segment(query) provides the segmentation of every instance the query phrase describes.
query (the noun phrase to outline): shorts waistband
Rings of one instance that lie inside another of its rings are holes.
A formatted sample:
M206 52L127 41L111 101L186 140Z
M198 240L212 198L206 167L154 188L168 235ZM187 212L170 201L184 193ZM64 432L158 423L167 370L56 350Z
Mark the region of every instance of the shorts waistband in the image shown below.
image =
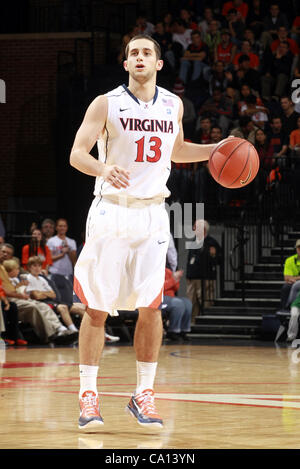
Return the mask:
M163 204L165 200L165 197L161 196L154 197L152 198L148 198L144 199L136 198L121 197L117 195L104 195L106 196L102 196L102 200L106 202L114 204L125 207L136 208L142 208L146 206Z

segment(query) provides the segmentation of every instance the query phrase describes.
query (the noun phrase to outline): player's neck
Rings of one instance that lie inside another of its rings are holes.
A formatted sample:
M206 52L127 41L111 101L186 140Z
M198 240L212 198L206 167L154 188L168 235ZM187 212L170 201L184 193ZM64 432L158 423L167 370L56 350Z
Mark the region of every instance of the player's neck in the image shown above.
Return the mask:
M140 100L144 102L149 102L154 98L155 94L156 84L156 80L146 81L148 82L142 83L138 82L130 77L129 82L128 88L133 95Z

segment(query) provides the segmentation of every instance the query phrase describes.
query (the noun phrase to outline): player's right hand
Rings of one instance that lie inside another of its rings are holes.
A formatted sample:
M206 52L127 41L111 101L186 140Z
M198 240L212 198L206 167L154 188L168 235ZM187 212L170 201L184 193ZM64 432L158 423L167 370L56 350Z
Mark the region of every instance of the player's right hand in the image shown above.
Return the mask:
M103 176L104 180L110 184L117 189L126 188L129 186L129 172L120 167L116 165L105 165L102 176Z

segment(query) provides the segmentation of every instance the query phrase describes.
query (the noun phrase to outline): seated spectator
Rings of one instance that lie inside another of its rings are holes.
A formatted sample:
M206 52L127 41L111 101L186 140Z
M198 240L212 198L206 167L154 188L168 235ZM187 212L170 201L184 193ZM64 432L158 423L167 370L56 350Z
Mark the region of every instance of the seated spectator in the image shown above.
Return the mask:
M28 272L25 274L21 274L20 276L20 266L17 260L13 259L9 259L11 260L5 260L3 261L3 265L10 278L11 283L16 287L17 292L21 293L25 293L26 287L28 284L27 278Z
M262 46L259 40L256 40L255 35L252 29L248 28L246 28L244 32L244 40L245 40L249 41L251 49L252 52L257 55L259 59L263 52Z
M213 94L211 98L207 99L201 107L199 113L207 113L210 117L216 121L217 125L221 127L223 132L224 138L227 133L229 127L231 123L232 115L232 103L218 87L213 90Z
M70 336L66 327L61 323L56 315L48 305L30 299L28 294L19 292L12 282L4 266L3 267L4 257L3 248L0 247L0 277L3 289L8 300L16 304L17 308L18 308L19 320L25 323L29 323L32 327L37 336L42 343L47 343L52 342L56 344L69 344L74 342L73 337Z
M251 90L250 86L247 84L243 84L240 89L240 98L237 105L238 105L238 112L239 116L245 115L244 111L242 114L241 110L243 106L247 104L246 101L246 100L250 95L254 95L254 94ZM258 97L256 97L256 105L261 106L263 106L263 104L262 100Z
M250 41L246 40L243 40L240 52L237 53L234 57L232 62L236 71L239 67L239 63L238 60L242 55L246 55L249 57L250 67L252 69L258 70L259 66L259 56L252 52Z
M283 42L287 42L289 45L289 49L294 57L299 55L299 47L296 41L295 40L288 37L288 29L284 26L280 26L278 29L277 33L278 39L276 39L272 42L270 47L273 53L278 48L279 44Z
M211 129L210 138L210 142L213 143L218 143L222 138L222 130L221 128L217 126L213 126Z
M268 109L262 105L257 105L257 100L256 96L250 94L245 100L245 104L243 104L240 111L242 116L245 115L251 117L251 118L256 126L262 129L264 129L265 126L268 121Z
M217 20L213 19L209 24L209 28L207 32L204 37L204 42L208 48L208 60L209 62L214 61L214 59L215 51L217 47L221 42L221 34L219 28L219 24Z
M292 156L299 157L300 155L300 115L297 120L297 126L298 128L294 130L290 133L289 146L292 152Z
M228 1L224 3L222 10L222 14L223 16L227 16L228 12L233 9L236 9L238 18L245 22L247 17L249 8L247 3L242 0L235 0L231 1Z
M232 105L232 120L233 118L232 126L234 126L239 117L238 110L238 104L239 94L237 90L230 85L229 84L226 88L225 92L225 96L231 101Z
M200 306L204 307L208 307L212 305L215 297L216 271L216 267L221 261L221 247L214 237L209 235L210 225L206 220L196 220L193 226L195 233L195 242L199 244L199 248L193 248L188 251L186 280L187 278L187 296L190 300L193 306L192 313L192 322L194 322L195 317L200 314L201 310Z
M272 117L270 125L271 129L268 135L269 142L272 146L274 151L274 155L275 159L279 159L280 165L281 166L286 164L281 162L286 161L288 147L288 135L283 131L281 117Z
M194 30L198 30L198 26L196 22L193 18L193 16L191 12L187 9L186 8L182 8L179 13L179 15L180 19L184 21L189 29Z
M22 251L22 257L21 262L24 269L28 269L27 268L28 259L32 256L39 256L42 262L43 275L48 275L48 269L51 264L52 266L52 258L51 253L43 238L42 233L40 229L34 229L32 232L32 236L29 244L23 246Z
M263 129L258 128L255 132L255 141L254 145L256 149L260 159L260 163L262 167L266 168L270 168L272 167L274 151L273 147L270 144L268 137L266 133Z
M1 246L2 254L3 256L3 260L15 260L18 264L20 267L20 272L22 273L26 273L26 270L21 267L21 263L19 259L14 255L14 246L8 243L3 243Z
M211 69L211 72L209 80L209 89L211 96L213 92L213 89L217 88L221 89L223 93L231 81L231 75L230 73L225 71L224 63L221 61L216 61L213 65Z
M174 83L173 93L180 97L183 103L183 107L184 111L182 121L183 126L184 134L186 138L191 138L193 134L194 130L194 126L196 118L196 114L194 105L192 101L185 96L185 90L184 86L180 83Z
M228 25L228 28L232 38L232 42L238 46L239 48L243 38L245 29L245 25L243 20L240 18L236 9L230 9L227 14L226 17Z
M186 335L191 329L191 323L192 303L188 298L175 296L180 284L180 279L184 272L181 270L174 272L166 267L165 271L166 271L164 287L164 297L163 301L167 306L165 310L168 315L168 328L166 337L172 341L176 341L180 340L180 336L184 340L188 340L187 335Z
M26 293L28 293L33 300L42 301L53 307L54 311L61 316L63 323L71 333L74 333L74 339L78 337L78 330L74 324L67 305L60 303L60 298L58 298L56 293L51 286L46 278L42 276L42 262L38 256L33 256L29 258L27 265L29 273L27 277L28 284L26 287Z
M47 245L51 252L52 258L52 264L49 269L49 273L51 274L51 279L53 275L61 275L66 276L69 278L73 278L74 267L76 260L76 252L77 248L76 241L66 236L68 229L68 224L66 220L61 218L57 220L56 227L57 235L53 237L48 240Z
M285 259L283 273L285 282L281 290L281 309L289 309L297 297L300 290L300 239L298 239L295 244L296 254L290 256Z
M172 69L175 69L176 63L174 52L172 49L172 34L168 31L166 31L163 22L158 22L155 26L155 31L151 37L157 41L161 48L161 55L162 59L166 61L170 65Z
M191 78L192 81L196 80L202 75L206 82L209 78L210 68L207 63L208 53L208 49L206 45L202 41L201 36L199 31L193 31L191 34L191 39L192 43L188 46L181 60L180 68L179 73L179 79L185 84L189 81L188 78L189 70L192 69L192 73Z
M178 19L173 22L173 32L172 36L173 46L174 53L177 58L181 58L188 47L191 43L192 42L191 37L192 30L186 27L186 25L184 21L180 19Z
M209 25L212 20L215 19L214 16L213 10L211 7L207 6L204 9L203 13L203 17L201 21L200 21L198 25L202 36L202 40L203 40L209 29Z
M254 124L250 116L241 116L239 120L239 126L231 130L230 135L248 140L250 143L254 144L255 142L255 133L257 129Z
M225 29L221 30L221 36L220 34L221 39L220 43L216 46L215 51L215 60L213 61L220 61L224 63L225 67L228 67L232 62L234 56L235 56L237 48L233 43L231 40L231 35L228 29Z
M263 45L264 50L268 44L269 46L273 40L277 38L277 32L280 26L284 26L287 30L289 27L288 21L285 15L281 12L277 3L272 3L270 6L269 13L265 16L264 21L264 29L261 36L261 41Z
M28 342L24 340L24 338L20 330L19 325L18 309L16 304L13 302L9 302L6 296L5 292L2 287L2 281L0 278L0 315L2 311L2 315L5 327L5 332L2 334L0 329L0 336L4 337L4 340L7 345L15 345L24 346L28 344Z
M272 95L278 98L284 96L291 73L293 57L289 49L289 45L286 41L280 43L276 50L274 50L268 63L264 63L264 67L263 74L261 78L261 91L262 99L269 100Z
M196 123L195 130L194 139L195 143L207 144L211 143L210 140L210 133L212 125L211 118L208 117L200 114L198 118Z
M281 112L282 126L283 130L288 136L293 130L297 129L297 121L300 114L295 111L293 101L292 103L291 97L287 96L282 96L280 100Z
M41 225L41 229L43 237L45 240L46 243L48 240L49 239L55 235L55 221L51 219L47 218L48 219L44 219Z
M246 55L241 55L238 60L238 69L234 71L233 76L232 83L231 83L233 87L239 90L243 86L241 85L247 84L250 88L256 92L259 92L260 88L260 73L256 70L252 69L250 66L250 58Z

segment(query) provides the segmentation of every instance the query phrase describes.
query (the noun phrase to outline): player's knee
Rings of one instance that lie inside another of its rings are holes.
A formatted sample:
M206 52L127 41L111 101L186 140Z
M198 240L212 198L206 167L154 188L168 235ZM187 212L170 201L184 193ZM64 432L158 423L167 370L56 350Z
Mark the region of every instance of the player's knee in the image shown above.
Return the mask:
M105 323L107 317L107 313L101 311L88 308L87 308L86 312L88 315L90 321L90 325L94 327L103 327Z
M152 322L155 321L155 320L160 321L162 320L161 310L154 309L150 308L143 308L139 309L139 321L148 322L154 323Z

